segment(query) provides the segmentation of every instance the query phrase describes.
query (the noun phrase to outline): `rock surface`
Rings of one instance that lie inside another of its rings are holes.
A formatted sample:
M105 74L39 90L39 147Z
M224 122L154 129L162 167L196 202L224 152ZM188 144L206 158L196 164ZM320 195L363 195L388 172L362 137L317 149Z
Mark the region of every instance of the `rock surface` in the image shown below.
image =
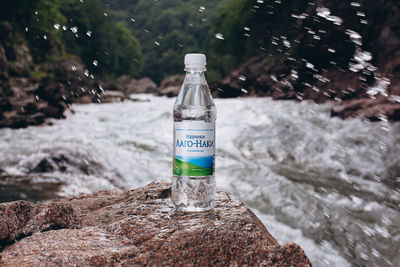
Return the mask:
M162 96L173 97L177 96L180 90L180 88L183 82L184 77L180 75L174 75L164 79L161 83L160 86L154 94L157 95Z
M89 74L85 66L78 57L73 56L47 61L39 65L33 63L31 52L26 42L19 34L14 32L10 24L6 22L0 22L0 128L4 127L19 128L26 127L30 125L38 125L44 123L47 118L63 118L64 111L68 108L69 104L79 102L96 102L100 99L104 92Z
M170 183L152 183L147 186L123 193L107 191L34 205L21 201L0 204L0 266L118 266L136 265L165 266L177 265L199 266L312 266L302 249L294 243L279 245L259 220L242 202L231 199L225 192L218 192L215 210L201 213L183 213L173 212L169 198L170 190Z
M129 98L129 95L134 94L152 93L156 91L157 86L151 79L147 77L139 79L135 79L128 76L122 76L117 79L105 82L102 86L108 91L118 91L124 94L125 98Z
M330 101L335 103L331 111L331 115L340 117L344 119L357 116L366 118L374 121L381 120L382 115L391 121L400 121L400 97L394 93L398 85L394 80L388 85L386 98L379 94L370 96L368 93L368 86L377 86L372 83L368 84L361 81L360 75L349 71L345 72L339 71L334 69L326 70L323 76L319 77L320 80L311 79L301 62L296 67L292 64L271 65L266 57L260 56L251 59L230 74L218 84L218 90L213 91L213 96L227 98L231 97L262 96L267 96L277 99L287 99L300 101L305 99L309 99L319 103ZM295 73L292 70L297 69Z

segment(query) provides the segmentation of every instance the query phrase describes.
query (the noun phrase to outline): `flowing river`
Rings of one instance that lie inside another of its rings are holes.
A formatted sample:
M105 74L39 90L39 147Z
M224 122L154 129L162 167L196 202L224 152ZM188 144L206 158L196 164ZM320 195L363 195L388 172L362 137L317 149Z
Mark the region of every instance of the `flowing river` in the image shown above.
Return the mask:
M268 98L239 98L235 99L217 99L217 143L216 175L218 188L226 191L247 204L259 217L280 243L294 241L304 249L314 266L396 266L400 261L400 123L390 124L384 121L372 123L358 119L340 120L329 116L330 105L317 105L311 102L274 101ZM53 126L33 127L18 130L0 129L0 166L11 178L0 180L0 191L3 195L2 201L13 199L41 200L46 198L68 196L105 189L128 190L158 180L170 180L172 153L172 110L174 99L139 94L140 99L146 101L105 104L73 105L74 114L69 113L65 120L53 121ZM22 189L24 184L29 183L29 188Z

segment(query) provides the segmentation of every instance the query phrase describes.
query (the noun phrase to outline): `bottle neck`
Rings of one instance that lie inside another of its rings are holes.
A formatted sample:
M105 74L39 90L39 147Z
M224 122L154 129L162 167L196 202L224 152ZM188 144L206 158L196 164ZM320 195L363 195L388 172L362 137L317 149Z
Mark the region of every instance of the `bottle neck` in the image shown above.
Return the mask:
M185 84L207 84L204 73L204 71L190 70L186 70L186 75L184 81Z

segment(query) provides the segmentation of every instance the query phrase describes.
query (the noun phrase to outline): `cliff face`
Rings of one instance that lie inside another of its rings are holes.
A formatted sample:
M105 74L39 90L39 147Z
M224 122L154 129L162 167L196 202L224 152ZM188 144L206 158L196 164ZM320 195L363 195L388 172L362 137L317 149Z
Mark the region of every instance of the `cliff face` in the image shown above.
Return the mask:
M145 265L170 266L175 264L197 266L253 266L257 265L270 266L312 266L307 257L299 246L293 243L279 245L259 220L243 203L233 200L224 192L218 192L216 208L212 211L200 213L174 213L169 199L170 183L152 183L144 187L124 193L107 191L34 205L22 201L0 204L0 263L5 266L67 265L86 266Z

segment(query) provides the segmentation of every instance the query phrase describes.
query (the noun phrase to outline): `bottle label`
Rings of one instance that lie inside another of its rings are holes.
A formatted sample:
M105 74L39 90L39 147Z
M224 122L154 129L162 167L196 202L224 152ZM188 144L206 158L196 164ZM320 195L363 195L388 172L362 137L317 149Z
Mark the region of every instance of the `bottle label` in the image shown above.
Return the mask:
M174 122L174 140L175 152L173 162L173 174L183 176L206 176L213 175L214 171L215 136L215 122L191 121Z

